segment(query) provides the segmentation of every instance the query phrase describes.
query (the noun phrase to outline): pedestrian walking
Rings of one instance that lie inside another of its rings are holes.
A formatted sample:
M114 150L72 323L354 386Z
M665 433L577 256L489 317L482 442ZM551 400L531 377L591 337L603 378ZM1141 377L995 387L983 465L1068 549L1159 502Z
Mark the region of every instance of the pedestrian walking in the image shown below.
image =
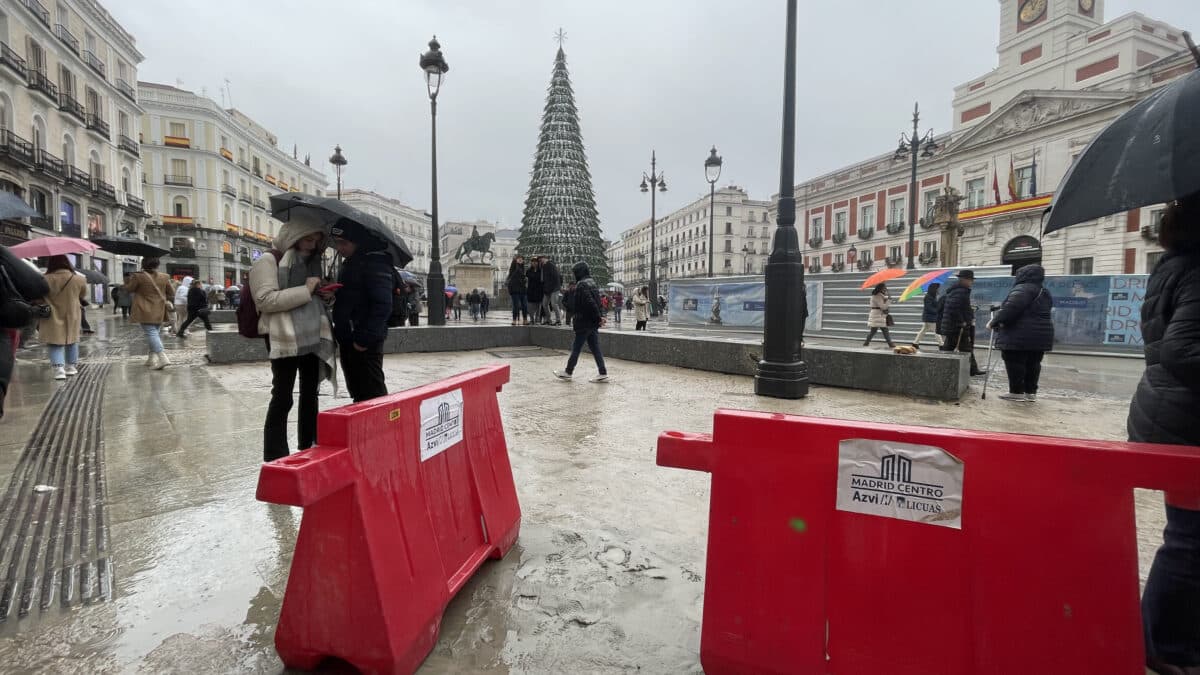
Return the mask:
M535 256L530 259L526 275L527 280L526 289L528 307L531 321L525 322L537 324L542 322L541 309L545 295L539 258Z
M1145 369L1131 403L1127 424L1130 441L1197 446L1200 451L1200 427L1195 423L1200 406L1200 192L1170 204L1161 221L1158 240L1166 251L1150 275L1141 312L1141 328L1144 341ZM1163 544L1155 556L1141 599L1147 666L1161 674L1193 673L1200 661L1200 529L1200 487L1189 493L1166 492L1166 524Z
M183 322L186 318L187 310L187 296L195 279L191 276L185 276L176 288L174 296L174 323L172 327L172 332L178 334Z
M454 321L461 321L462 314L462 310L464 302L461 292L455 291L452 297L453 315Z
M1009 381L1009 393L1000 395L1001 400L1035 402L1043 355L1053 348L1054 328L1051 316L1053 304L1051 294L1044 287L1045 271L1041 265L1032 264L1019 269L1013 287L989 323L989 328L997 332L994 345L1000 349Z
M114 294L120 293L118 295L114 295L116 302L120 309L121 313L123 319L129 319L131 309L133 302L133 294L125 290L122 287L118 286L114 288Z
M542 279L544 294L542 305L539 313L545 316L545 325L561 325L559 307L561 299L562 276L552 259L542 255L541 260Z
M336 392L334 335L327 303L331 295L320 292L322 257L325 246L325 233L319 225L303 223L297 220L283 223L271 249L254 262L249 275L248 290L258 312L258 333L265 336L272 377L271 396L263 426L263 461L269 462L289 455L287 421L295 400L293 392L299 375L299 404L297 422L298 449L305 450L316 443L319 386L322 380L332 380Z
M623 293L618 290L614 295L612 304L614 312L615 321L618 323L622 323L622 314L625 304L625 299Z
M240 290L237 286L232 286L226 290L226 306L235 310L240 306Z
M339 347L341 364L347 389L355 403L387 395L387 388L382 366L382 348L387 336L387 319L391 311L391 282L393 270L386 244L353 220L341 219L333 226L334 243L344 261L338 279L341 284L333 310L334 331Z
M971 289L975 279L973 270L968 269L957 272L955 285L947 291L941 303L938 322L938 334L943 336L944 340L940 347L941 351L958 351L970 355L970 376L985 375L986 371L979 369L974 353L974 309L971 303Z
M518 325L518 320L523 319L525 325L529 325L529 313L526 294L528 282L525 269L523 256L517 255L512 259L506 280L506 286L512 302L512 325Z
M863 346L869 346L877 331L881 331L885 340L889 347L895 347L889 332L889 327L895 324L890 314L891 298L885 283L880 283L873 288L869 301L869 308L868 322L869 332Z
M113 302L113 309L112 313L114 316L120 311L119 303L120 291L118 286L113 283L110 287L110 296Z
M941 283L933 283L928 286L924 298L922 314L922 326L913 341L912 346L918 348L923 337L928 333L932 333L935 337L940 348L944 341L942 336L937 331L937 317L939 304L941 299L939 295Z
M644 286L635 291L632 300L635 316L635 331L646 331L649 315L649 308L650 302L649 298L648 287Z
M471 291L467 299L470 310L472 321L477 322L480 318L480 302L481 302L478 290L476 289Z
M170 363L165 354L159 330L169 321L172 293L170 277L158 271L161 262L156 258L143 258L142 270L129 276L122 290L126 294L132 294L131 317L134 322L140 324L146 337L149 350L149 355L145 365L158 370L165 368Z
M591 277L589 268L586 262L580 261L573 266L573 273L576 280L572 301L574 311L573 326L575 337L571 352L565 370L555 372L556 377L563 380L571 380L585 342L593 355L599 373L589 381L596 382L607 382L609 378L600 348L599 337L599 330L605 323L601 307L599 287Z
M4 403L15 364L15 355L21 335L20 331L31 323L36 311L45 311L34 307L33 303L41 301L50 291L46 278L35 269L21 261L4 246L0 245L0 420L4 415Z
M409 326L419 326L419 320L421 309L421 301L420 288L409 282L406 286L408 291L407 300Z
M81 302L87 294L87 283L82 275L78 275L66 255L55 255L48 259L45 277L49 290L44 300L51 310L51 315L38 321L39 339L47 345L54 379L61 380L77 374L78 348L81 332Z
M205 293L202 283L198 280L194 280L188 294L187 317L180 329L175 336L179 338L184 338L190 335L187 329L198 317L206 328L210 332L213 328L209 318L211 313L210 304L211 293Z
M480 295L481 303L480 302L481 319L486 320L487 315L490 305L490 299L486 291L481 291Z

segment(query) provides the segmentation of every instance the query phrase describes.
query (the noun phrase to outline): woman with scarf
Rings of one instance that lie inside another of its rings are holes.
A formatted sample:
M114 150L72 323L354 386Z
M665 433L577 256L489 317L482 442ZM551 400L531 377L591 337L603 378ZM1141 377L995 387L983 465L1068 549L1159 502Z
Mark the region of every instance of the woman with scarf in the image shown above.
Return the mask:
M316 292L321 280L321 266L326 237L322 225L288 221L282 226L270 254L261 256L250 271L249 286L259 313L258 333L265 335L272 372L272 394L264 426L263 460L268 462L288 455L287 420L293 404L293 389L299 374L300 394L298 423L298 448L303 451L316 443L319 383L325 379L335 380L335 349L331 322L325 300L329 295Z

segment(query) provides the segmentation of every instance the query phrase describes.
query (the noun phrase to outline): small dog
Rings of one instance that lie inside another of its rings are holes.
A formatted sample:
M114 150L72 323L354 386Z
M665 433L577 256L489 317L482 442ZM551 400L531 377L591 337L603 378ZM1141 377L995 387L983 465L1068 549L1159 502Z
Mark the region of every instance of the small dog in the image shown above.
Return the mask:
M913 346L909 345L900 345L893 348L894 353L902 355L911 355L919 353L919 349Z

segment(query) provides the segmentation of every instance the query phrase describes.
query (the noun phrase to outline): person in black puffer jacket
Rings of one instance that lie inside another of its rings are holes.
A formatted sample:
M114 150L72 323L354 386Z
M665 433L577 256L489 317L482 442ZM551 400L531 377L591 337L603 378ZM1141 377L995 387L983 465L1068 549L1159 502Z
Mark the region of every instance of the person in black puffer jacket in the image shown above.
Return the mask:
M1169 205L1160 228L1159 239L1166 252L1150 275L1141 314L1146 368L1131 403L1127 424L1129 441L1200 446L1200 426L1195 423L1200 407L1200 192ZM1200 560L1200 485L1194 493L1167 492L1165 542L1156 554L1141 601L1148 666L1160 673L1191 673L1200 662L1200 568L1195 561Z
M388 334L388 321L393 309L393 288L395 271L385 243L356 222L344 218L335 223L332 232L337 249L343 260L338 280L343 286L337 290L333 311L333 332L338 344L344 380L354 403L388 395L382 366L383 346Z
M941 299L939 295L941 283L931 283L927 288L923 302L922 321L922 326L912 343L913 347L918 348L923 337L927 333L933 333L939 346L943 345L944 339L937 331L938 311Z
M1044 286L1045 272L1042 266L1033 264L1021 268L1017 273L1014 285L989 324L989 328L997 331L995 347L1000 349L1009 380L1009 393L999 396L1004 400L1030 402L1035 401L1044 353L1053 349L1054 329L1051 317L1054 300Z
M939 311L937 333L945 338L940 346L941 351L958 351L969 355L971 376L984 375L985 371L979 369L974 353L974 310L971 304L971 289L975 279L973 270L960 270L956 276L954 283L946 292Z
M527 299L527 279L523 256L517 255L512 259L506 280L506 285L512 304L512 325L518 325L518 321L523 318L525 324L529 324L529 309Z
M606 324L602 308L599 287L591 276L587 262L579 261L572 267L576 282L572 297L573 315L573 326L575 338L570 356L565 370L556 372L557 377L564 380L571 380L585 342L593 354L599 374L590 381L595 382L608 382L606 366L600 348L598 330Z

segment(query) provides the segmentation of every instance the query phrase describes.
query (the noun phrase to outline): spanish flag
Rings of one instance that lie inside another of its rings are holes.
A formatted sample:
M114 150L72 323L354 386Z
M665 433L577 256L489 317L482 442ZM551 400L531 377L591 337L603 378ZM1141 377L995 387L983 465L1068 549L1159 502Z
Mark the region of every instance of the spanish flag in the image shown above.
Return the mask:
M995 160L993 157L993 182L992 189L993 189L995 205L999 206L1002 202L1000 192L998 181L998 170L996 166Z
M1010 155L1010 173L1008 181L1008 189L1011 201L1016 201L1018 198L1018 193L1017 182L1015 174L1015 169L1012 158Z

